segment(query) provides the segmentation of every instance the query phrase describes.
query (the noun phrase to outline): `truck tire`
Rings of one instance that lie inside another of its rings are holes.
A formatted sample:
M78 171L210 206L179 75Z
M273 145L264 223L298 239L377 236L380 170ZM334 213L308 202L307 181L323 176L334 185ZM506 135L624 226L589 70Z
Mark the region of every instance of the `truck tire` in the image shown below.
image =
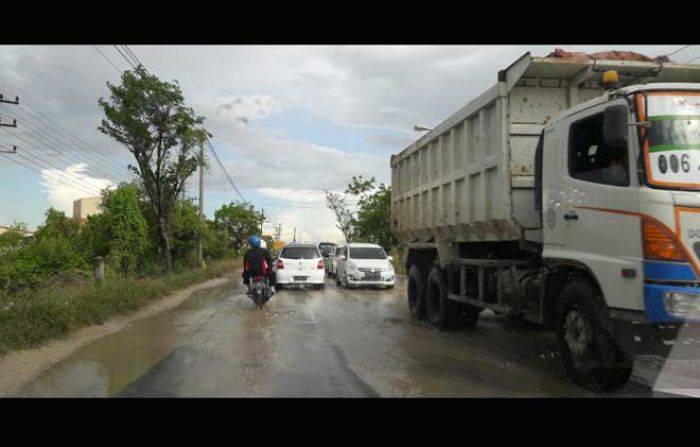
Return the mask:
M559 297L556 321L556 330L565 368L575 382L585 387L596 391L611 392L623 388L630 378L633 368L633 363L623 352L613 338L604 302L594 284L588 279L579 277L572 280L564 288Z
M434 266L429 273L426 285L425 298L425 312L427 321L434 326L441 330L445 330L449 329L449 312L446 294L446 282L443 271L437 266Z
M407 300L410 313L412 316L418 319L422 319L424 315L425 301L425 297L424 293L425 289L425 282L421 274L419 269L416 265L412 265L409 271L407 282Z

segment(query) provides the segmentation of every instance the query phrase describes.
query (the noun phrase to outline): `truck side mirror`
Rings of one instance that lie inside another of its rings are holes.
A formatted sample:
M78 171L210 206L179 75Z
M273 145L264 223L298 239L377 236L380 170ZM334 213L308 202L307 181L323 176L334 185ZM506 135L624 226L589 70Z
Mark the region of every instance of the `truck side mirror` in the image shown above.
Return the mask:
M628 141L628 118L629 114L627 106L622 104L607 107L604 112L603 121L603 134L604 142L607 148L626 148Z

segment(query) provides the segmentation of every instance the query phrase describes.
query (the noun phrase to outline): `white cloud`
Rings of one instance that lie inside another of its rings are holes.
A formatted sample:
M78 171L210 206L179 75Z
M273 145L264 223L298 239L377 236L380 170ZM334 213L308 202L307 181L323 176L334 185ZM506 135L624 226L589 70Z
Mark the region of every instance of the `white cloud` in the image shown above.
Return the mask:
M262 188L276 188L300 190L309 189L344 189L352 176L362 174L366 177L374 176L379 181L388 182L390 174L389 158L358 152L346 152L338 148L324 146L297 139L286 139L279 135L273 135L261 129L249 128L230 132L228 140L219 140L223 149L218 151L220 155L229 154L235 155L235 159L226 159L223 163L236 182L239 188L253 189ZM228 188L224 175L218 168L212 168L210 181L213 188L224 190Z
M53 169L43 169L41 175L41 179L49 204L54 208L60 211L64 211L68 216L72 216L73 208L73 201L81 198L99 196L98 191L108 187L114 187L114 183L106 179L91 177L84 173L88 166L84 163L80 163L69 166L65 170Z
M273 220L265 230L271 233L273 224L281 221L284 225L282 235L282 239L286 241L293 241L294 227L297 226L297 240L305 242L318 242L325 241L339 243L344 241L344 237L341 231L337 228L334 215L325 205L325 192L316 190L300 190L277 188L260 188L258 192L267 196L285 200L284 204L295 208L276 210ZM354 200L348 196L350 206L354 206ZM342 192L338 190L333 192Z

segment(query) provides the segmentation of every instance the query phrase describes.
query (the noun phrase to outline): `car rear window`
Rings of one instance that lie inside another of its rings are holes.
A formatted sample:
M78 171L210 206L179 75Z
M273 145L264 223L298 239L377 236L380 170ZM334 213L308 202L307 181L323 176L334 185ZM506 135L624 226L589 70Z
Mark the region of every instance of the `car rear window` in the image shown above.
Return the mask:
M386 255L383 249L379 247L350 247L350 259L386 259Z
M284 247L282 251L279 256L280 258L289 259L313 259L321 257L316 247Z

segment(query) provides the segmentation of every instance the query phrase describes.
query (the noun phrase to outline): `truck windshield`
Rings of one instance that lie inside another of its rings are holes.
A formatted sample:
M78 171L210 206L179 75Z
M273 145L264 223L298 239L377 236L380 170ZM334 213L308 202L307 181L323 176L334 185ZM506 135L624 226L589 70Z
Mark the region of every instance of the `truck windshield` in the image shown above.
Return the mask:
M640 117L644 120L644 111L646 107L646 121L650 121L650 128L642 130L644 144L647 175L648 182L652 185L683 189L700 189L700 92L649 92L646 97L646 105L639 99Z

